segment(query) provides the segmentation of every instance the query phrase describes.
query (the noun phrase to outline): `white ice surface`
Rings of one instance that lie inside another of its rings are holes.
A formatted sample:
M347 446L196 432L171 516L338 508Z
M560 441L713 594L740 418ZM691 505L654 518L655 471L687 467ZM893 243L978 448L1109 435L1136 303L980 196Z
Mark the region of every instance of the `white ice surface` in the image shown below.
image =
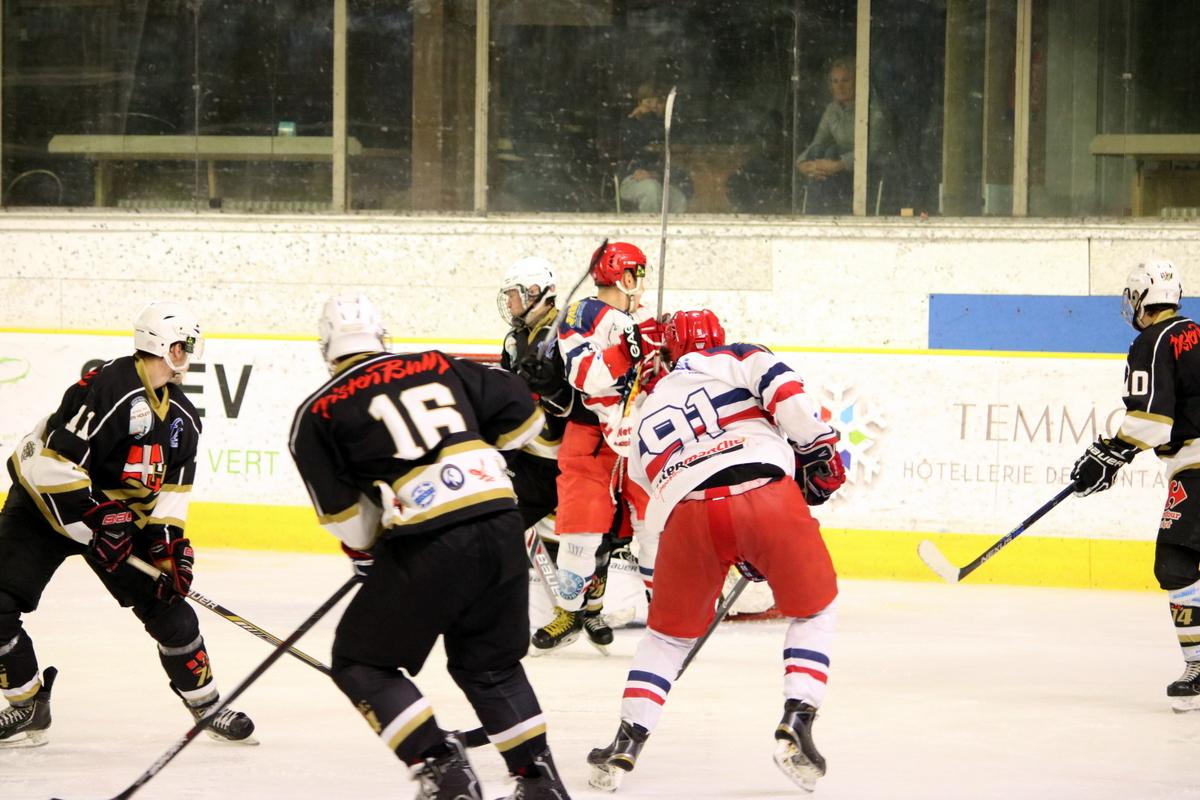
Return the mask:
M822 800L838 798L1077 798L1123 800L1200 798L1200 712L1176 716L1167 707L1163 689L1182 669L1163 595L1153 594L844 581L829 692L814 733L830 767L814 796ZM50 744L38 749L0 751L0 799L25 800L106 798L118 794L188 730L191 720L168 689L152 645L133 616L117 607L78 559L70 559L49 587L40 610L25 619L44 666L58 665ZM256 719L261 747L234 747L199 738L136 795L140 798L323 798L411 798L416 788L344 697L320 673L286 656L235 704ZM782 622L725 624L672 692L662 722L617 798L785 798L802 796L771 763L772 732L780 714ZM582 641L555 655L524 662L549 720L553 752L575 799L609 797L586 787L585 753L614 734L624 676L640 631L619 631L612 658L603 658ZM348 566L341 557L211 552L201 554L196 589L282 637L346 579ZM205 609L198 609L219 683L227 693L268 654L267 645ZM476 720L446 673L439 647L417 679L445 726L472 727ZM500 757L488 747L471 751L489 799L511 792ZM337 610L299 645L326 663Z

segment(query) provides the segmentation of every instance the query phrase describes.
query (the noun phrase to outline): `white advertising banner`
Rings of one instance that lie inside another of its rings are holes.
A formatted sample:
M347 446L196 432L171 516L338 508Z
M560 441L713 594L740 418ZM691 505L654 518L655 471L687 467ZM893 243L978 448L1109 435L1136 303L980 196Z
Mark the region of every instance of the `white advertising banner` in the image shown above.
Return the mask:
M1036 357L910 353L786 352L779 354L796 368L832 423L842 431L850 483L818 513L826 529L1003 534L1065 486L1071 464L1097 435L1114 432L1121 419L1122 360L1111 358ZM204 427L194 499L201 502L307 506L307 497L287 452L288 430L297 405L329 378L313 341L220 338L207 341L204 365L188 375L184 388L202 413ZM82 334L0 333L0 457L7 459L16 441L56 407L64 389L92 363L129 353L129 337ZM1124 470L1114 490L1084 500L1070 498L1038 525L1038 535L1153 540L1166 490L1156 458L1144 453ZM495 355L495 349L446 344L443 350ZM0 492L8 488L7 472L0 476Z

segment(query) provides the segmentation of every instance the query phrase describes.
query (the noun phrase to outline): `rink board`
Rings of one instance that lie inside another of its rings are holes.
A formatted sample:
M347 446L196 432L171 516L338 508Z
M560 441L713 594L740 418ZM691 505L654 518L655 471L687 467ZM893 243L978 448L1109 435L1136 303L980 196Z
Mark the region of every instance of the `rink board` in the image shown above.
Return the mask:
M849 481L831 502L817 510L839 570L845 577L929 578L915 554L918 540L932 537L952 559L964 564L1066 485L1070 465L1096 435L1112 433L1121 418L1122 359L1113 356L945 351L810 350L781 347L777 352L803 376L824 417L841 430ZM301 337L210 337L202 370L190 373L184 387L202 413L204 427L189 529L198 546L332 552L332 540L319 529L287 450L288 433L297 405L328 378L314 340ZM1154 457L1144 454L1125 470L1113 491L1084 500L1070 498L969 580L983 582L1106 588L1151 588L1152 544L1166 487ZM109 359L129 352L128 335L102 332L0 331L0 457L8 458L16 441L56 404L63 390L90 361ZM437 347L456 353L496 356L496 348L484 342L394 341L397 350ZM7 490L7 474L0 478L0 491Z

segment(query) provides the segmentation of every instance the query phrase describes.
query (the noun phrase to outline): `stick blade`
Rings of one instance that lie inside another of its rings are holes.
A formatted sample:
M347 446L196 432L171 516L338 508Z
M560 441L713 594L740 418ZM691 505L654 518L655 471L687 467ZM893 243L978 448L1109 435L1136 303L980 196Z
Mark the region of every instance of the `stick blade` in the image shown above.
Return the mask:
M669 92L666 100L664 112L664 126L667 131L670 130L674 105L678 88L673 86Z
M952 564L941 552L934 543L928 540L922 540L918 546L918 555L931 570L948 583L956 584L960 581L961 573L960 569Z

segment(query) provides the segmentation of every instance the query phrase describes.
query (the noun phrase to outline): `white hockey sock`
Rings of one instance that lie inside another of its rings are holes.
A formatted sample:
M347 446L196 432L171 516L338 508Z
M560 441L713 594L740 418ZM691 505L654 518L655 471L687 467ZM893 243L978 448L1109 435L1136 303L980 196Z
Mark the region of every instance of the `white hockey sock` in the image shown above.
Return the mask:
M1172 617L1178 639L1185 662L1193 662L1200 661L1200 580L1184 588L1169 591L1168 595Z
M836 622L836 600L814 616L806 618L793 618L785 635L784 656L784 699L799 699L816 707L820 706L825 694L830 662L829 656Z
M639 643L633 659L624 690L621 711L621 719L639 725L651 732L657 724L668 694L685 659L695 642L696 638L674 638L649 629Z
M634 520L632 524L634 535L633 540L637 547L636 554L640 575L647 591L652 595L653 589L653 579L656 556L661 532L657 531L652 532L641 522Z
M585 588L595 572L596 554L602 541L603 533L580 533L560 536L557 564L559 604L564 609L571 611L579 611L583 606L585 599Z

